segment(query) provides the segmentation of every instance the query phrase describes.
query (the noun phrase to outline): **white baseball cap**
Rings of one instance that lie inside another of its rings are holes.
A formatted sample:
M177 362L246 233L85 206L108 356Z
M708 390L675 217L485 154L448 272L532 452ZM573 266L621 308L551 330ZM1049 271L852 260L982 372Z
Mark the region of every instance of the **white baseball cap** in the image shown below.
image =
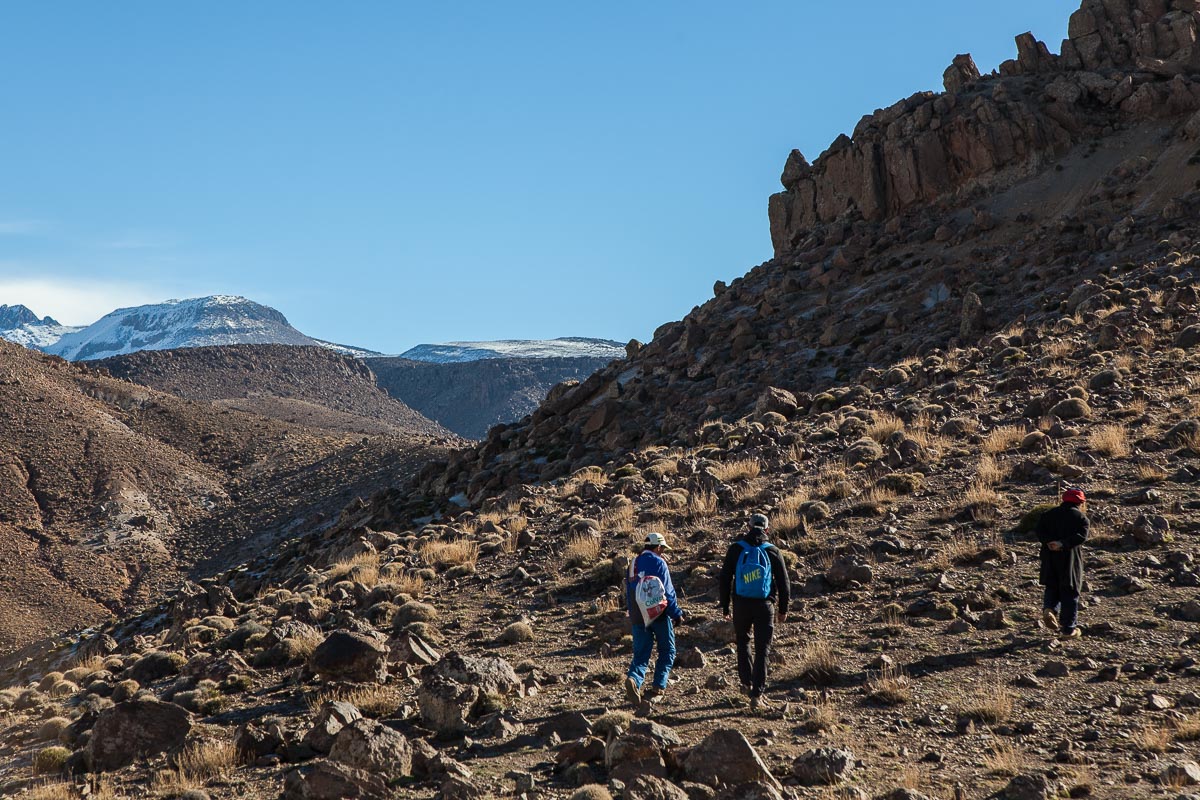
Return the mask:
M660 533L656 532L652 532L647 534L644 544L648 547L662 547L665 549L671 549L667 543L665 537Z

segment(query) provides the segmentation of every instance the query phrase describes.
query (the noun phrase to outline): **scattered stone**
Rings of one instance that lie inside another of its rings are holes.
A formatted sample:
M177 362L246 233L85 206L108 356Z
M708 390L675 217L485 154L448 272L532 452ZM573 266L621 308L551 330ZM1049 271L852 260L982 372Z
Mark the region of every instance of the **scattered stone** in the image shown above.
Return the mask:
M192 726L190 714L179 706L150 698L128 700L101 712L97 718L88 745L89 760L95 771L112 771L128 765L140 757L176 750L182 746Z
M373 638L360 633L341 630L332 633L314 650L309 660L309 665L313 672L327 680L342 680L356 682L384 682L387 677L387 659L389 648Z
M723 728L714 731L688 753L683 763L683 774L687 779L713 786L733 785L747 783L764 783L777 790L782 788L744 735L735 729Z
M343 728L357 720L362 718L360 711L352 704L342 701L329 701L322 706L313 727L304 737L303 742L318 753L327 754L332 746L336 736Z
M820 786L831 785L841 782L854 769L855 759L854 754L849 751L830 747L824 747L805 751L793 761L793 774L804 786Z

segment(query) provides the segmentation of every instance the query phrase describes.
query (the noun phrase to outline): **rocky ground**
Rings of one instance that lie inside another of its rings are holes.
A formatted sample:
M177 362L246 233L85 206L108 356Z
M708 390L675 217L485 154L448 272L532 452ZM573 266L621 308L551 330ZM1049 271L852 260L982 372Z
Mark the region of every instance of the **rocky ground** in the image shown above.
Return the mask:
M346 513L337 528L300 538L125 624L64 644L57 661L12 666L4 746L6 793L74 790L41 788L62 762L97 771L111 796L179 796L184 787L216 797L569 796L582 784L624 785L625 797L775 797L1047 797L1177 797L1194 779L1195 742L1200 735L1199 586L1200 428L1193 382L1200 331L1195 295L1157 288L1191 268L1191 260L1173 257L1123 275L1129 300L1036 328L1006 330L977 348L935 353L866 384L835 387L803 406L781 389L763 393L756 414L737 423L705 425L692 446L646 448L550 485L518 487L445 523L413 523L405 496L395 492ZM714 575L727 542L755 509L768 509L800 599L779 633L768 712L752 713L734 689L730 631L716 611ZM651 528L671 535L673 575L692 620L680 629L680 663L668 693L654 706L626 709L620 685L630 650L618 581L637 542ZM1028 528L1065 480L1087 486L1093 523L1080 641L1062 642L1040 627L1036 551ZM1103 347L1106 329L1142 330L1141 343L1120 352Z

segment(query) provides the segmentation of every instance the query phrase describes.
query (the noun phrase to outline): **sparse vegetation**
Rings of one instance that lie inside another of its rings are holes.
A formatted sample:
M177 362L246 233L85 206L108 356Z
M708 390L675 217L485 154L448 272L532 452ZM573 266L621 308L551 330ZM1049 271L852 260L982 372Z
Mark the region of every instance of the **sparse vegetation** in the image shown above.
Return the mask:
M1024 439L1026 434L1023 430L1014 426L1002 426L993 430L985 436L981 445L982 453L990 455L995 455L1017 447Z
M36 774L40 775L57 774L62 772L71 753L70 749L60 746L51 746L39 750L33 758L33 769Z
M563 552L563 564L567 567L584 567L589 566L598 560L600 552L600 540L596 537L589 534L575 534L567 542Z
M732 483L751 480L757 478L761 472L761 463L756 459L738 459L716 464L710 467L710 472L715 478L723 483Z
M912 700L911 682L901 669L889 666L884 668L869 678L865 687L868 698L876 702L892 706L904 704Z
M867 436L881 444L886 443L892 435L905 430L904 422L898 417L892 414L884 412L875 415L874 420L867 426Z
M841 674L841 661L838 654L830 642L824 639L812 639L804 646L799 659L799 674L806 680L819 685L829 685L837 681Z
M1026 759L1023 753L1011 743L996 739L988 748L983 757L983 764L988 774L1006 777L1011 777L1020 774L1025 770Z
M474 567L478 557L479 548L477 543L463 539L449 541L430 541L422 545L419 551L419 555L424 562L439 570L444 570L458 566L467 565Z
M1011 716L1013 709L1013 699L1010 690L998 681L992 681L981 687L972 687L970 696L959 711L963 716L980 723L992 725L1004 722Z
M1124 426L1113 424L1099 426L1088 435L1088 444L1095 451L1108 457L1121 458L1128 456L1130 452L1130 448L1127 431Z

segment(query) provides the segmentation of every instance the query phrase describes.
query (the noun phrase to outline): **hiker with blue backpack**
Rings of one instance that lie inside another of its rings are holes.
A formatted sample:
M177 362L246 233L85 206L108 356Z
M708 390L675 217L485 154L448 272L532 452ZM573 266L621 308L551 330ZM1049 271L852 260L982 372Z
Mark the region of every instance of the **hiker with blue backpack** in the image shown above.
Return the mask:
M785 565L778 549L768 542L769 520L764 514L754 514L750 519L748 529L729 547L724 560L720 580L720 606L726 620L732 619L736 636L738 672L742 693L751 697L751 707L756 710L769 705L763 694L766 684L768 659L775 622L785 623L790 601L790 585ZM754 652L752 657L749 641L753 631Z
M656 700L666 687L676 654L674 624L683 621L684 615L678 604L669 569L663 555L670 547L661 533L652 532L646 536L641 553L632 561L626 583L627 603L630 615L633 641L633 655L625 683L626 698L635 705ZM657 645L658 653L651 686L643 692L642 688L653 649Z

